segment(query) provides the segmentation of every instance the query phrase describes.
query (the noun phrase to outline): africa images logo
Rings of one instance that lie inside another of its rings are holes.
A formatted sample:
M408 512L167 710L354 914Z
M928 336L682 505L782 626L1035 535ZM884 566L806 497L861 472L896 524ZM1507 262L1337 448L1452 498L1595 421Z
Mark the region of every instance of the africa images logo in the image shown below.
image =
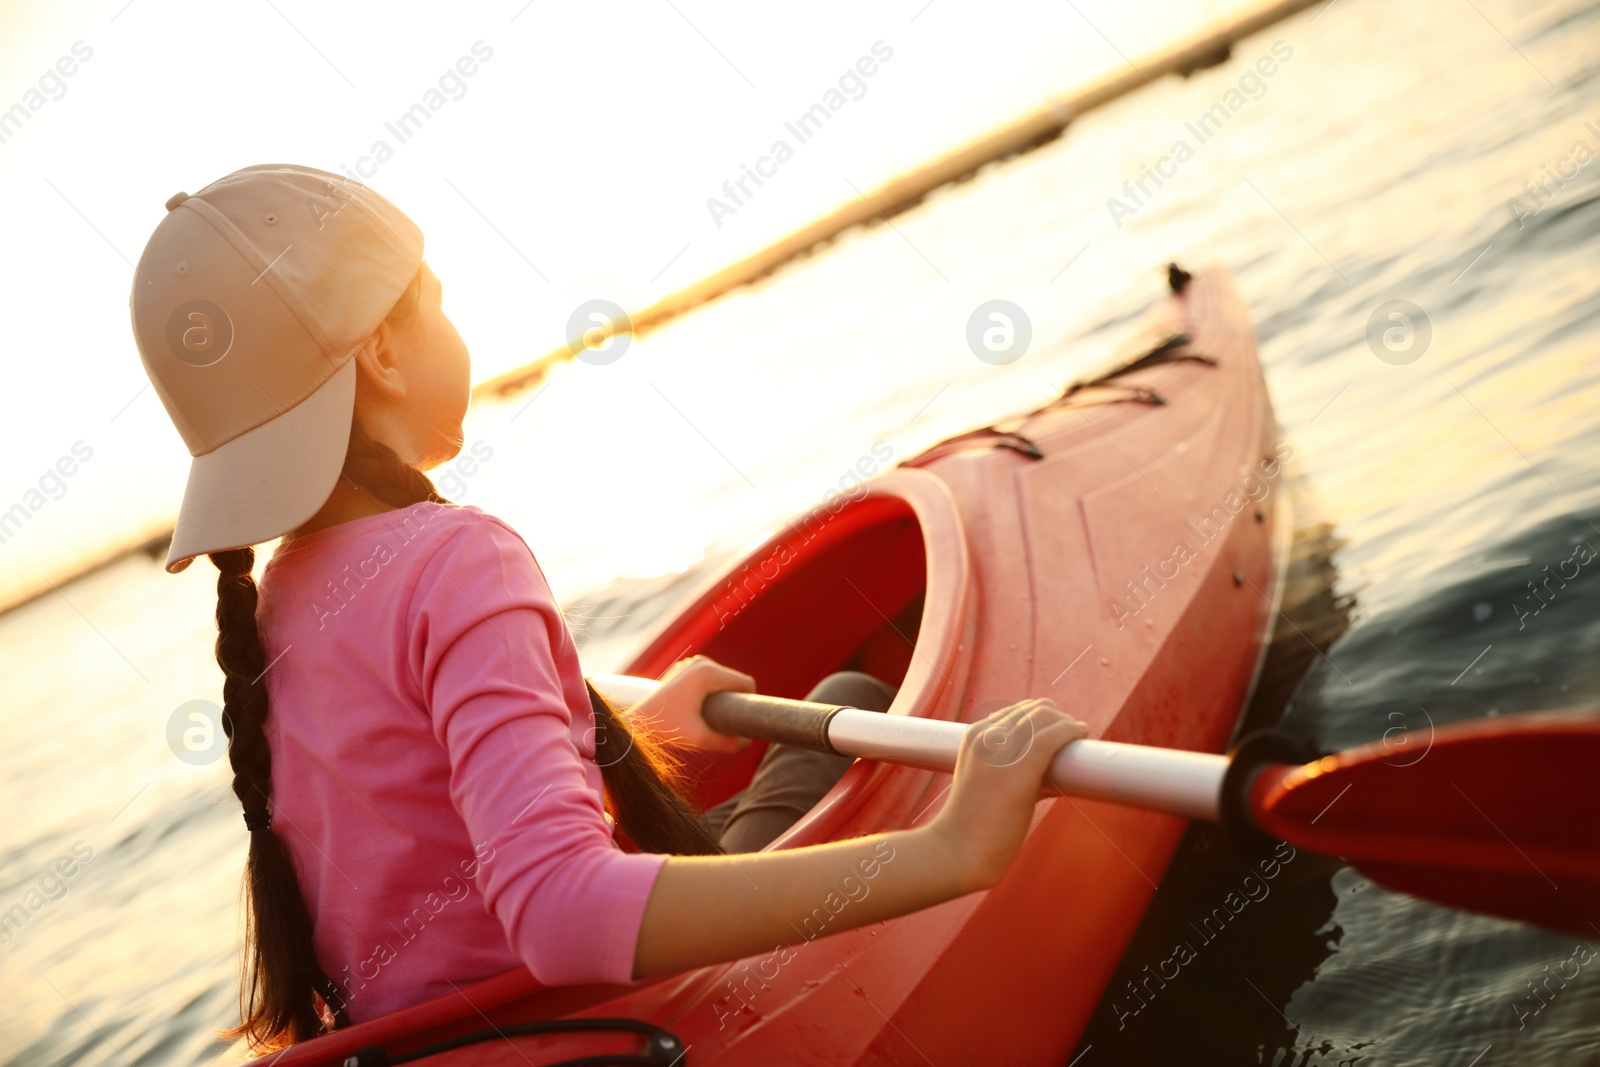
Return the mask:
M169 349L180 360L194 367L205 367L217 363L229 353L234 337L234 327L231 319L220 306L209 300L193 299L178 305L169 316L166 325L166 338ZM180 273L185 265L180 264Z

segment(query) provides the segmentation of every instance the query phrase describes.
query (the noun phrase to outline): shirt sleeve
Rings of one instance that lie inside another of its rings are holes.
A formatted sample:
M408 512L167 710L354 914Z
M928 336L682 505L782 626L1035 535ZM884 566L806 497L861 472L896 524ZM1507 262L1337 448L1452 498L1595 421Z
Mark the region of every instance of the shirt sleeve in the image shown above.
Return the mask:
M493 520L477 519L452 530L421 571L411 600L410 665L430 713L434 734L449 756L451 798L482 861L476 881L490 912L499 920L511 948L544 985L633 981L634 956L645 904L666 855L623 852L615 843L601 803L571 732L572 714L564 692L582 691L581 676L566 625L528 547L514 532Z

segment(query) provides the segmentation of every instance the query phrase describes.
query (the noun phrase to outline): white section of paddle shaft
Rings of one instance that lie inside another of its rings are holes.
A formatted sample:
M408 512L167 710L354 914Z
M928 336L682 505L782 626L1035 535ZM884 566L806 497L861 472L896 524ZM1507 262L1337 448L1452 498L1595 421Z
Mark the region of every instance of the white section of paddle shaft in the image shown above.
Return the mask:
M1045 780L1068 795L1137 807L1208 821L1219 819L1219 797L1228 762L1225 756L1087 739L1067 743L1053 759ZM948 772L954 767L959 748L970 727L965 724L846 709L837 713L828 724L828 740L840 753ZM993 749L995 761L1021 759L1022 751L1005 752ZM1014 736L1005 743L1016 745Z
M1046 781L1068 795L1105 801L1197 819L1217 821L1222 780L1229 762L1225 756L1121 743L1084 739L1067 744L1053 759ZM946 772L953 770L962 740L970 727L966 724L848 709L836 712L828 724L828 742L841 754ZM630 707L658 686L655 681L619 675L593 675L589 681L614 704ZM1008 761L1019 757L997 750L994 756ZM821 715L829 708L813 705Z

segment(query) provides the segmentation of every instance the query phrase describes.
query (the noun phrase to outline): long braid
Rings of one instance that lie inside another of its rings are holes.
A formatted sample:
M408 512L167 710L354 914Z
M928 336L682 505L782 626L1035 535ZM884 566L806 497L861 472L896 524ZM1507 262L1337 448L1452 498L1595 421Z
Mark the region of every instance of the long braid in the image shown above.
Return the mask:
M224 674L222 723L229 742L228 753L233 774L232 789L243 805L250 840L245 879L247 917L240 1000L242 1024L231 1035L247 1037L253 1046L270 1046L311 1038L323 1029L313 994L331 988L316 959L312 938L313 929L287 849L269 826L272 758L264 729L270 708L263 677L266 667L256 619L258 592L253 578L254 550L248 547L209 554L219 571L216 658Z

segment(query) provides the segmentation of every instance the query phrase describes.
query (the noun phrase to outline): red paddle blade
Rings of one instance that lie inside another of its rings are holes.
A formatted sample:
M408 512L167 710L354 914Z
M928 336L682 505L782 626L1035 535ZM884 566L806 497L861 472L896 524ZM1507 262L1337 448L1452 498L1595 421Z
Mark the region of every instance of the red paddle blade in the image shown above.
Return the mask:
M1432 730L1431 745L1412 735L1403 747L1382 742L1327 757L1302 767L1269 766L1258 776L1251 794L1251 812L1262 829L1294 845L1344 858L1382 886L1454 907L1600 937L1600 716L1589 714L1540 714L1468 721Z

